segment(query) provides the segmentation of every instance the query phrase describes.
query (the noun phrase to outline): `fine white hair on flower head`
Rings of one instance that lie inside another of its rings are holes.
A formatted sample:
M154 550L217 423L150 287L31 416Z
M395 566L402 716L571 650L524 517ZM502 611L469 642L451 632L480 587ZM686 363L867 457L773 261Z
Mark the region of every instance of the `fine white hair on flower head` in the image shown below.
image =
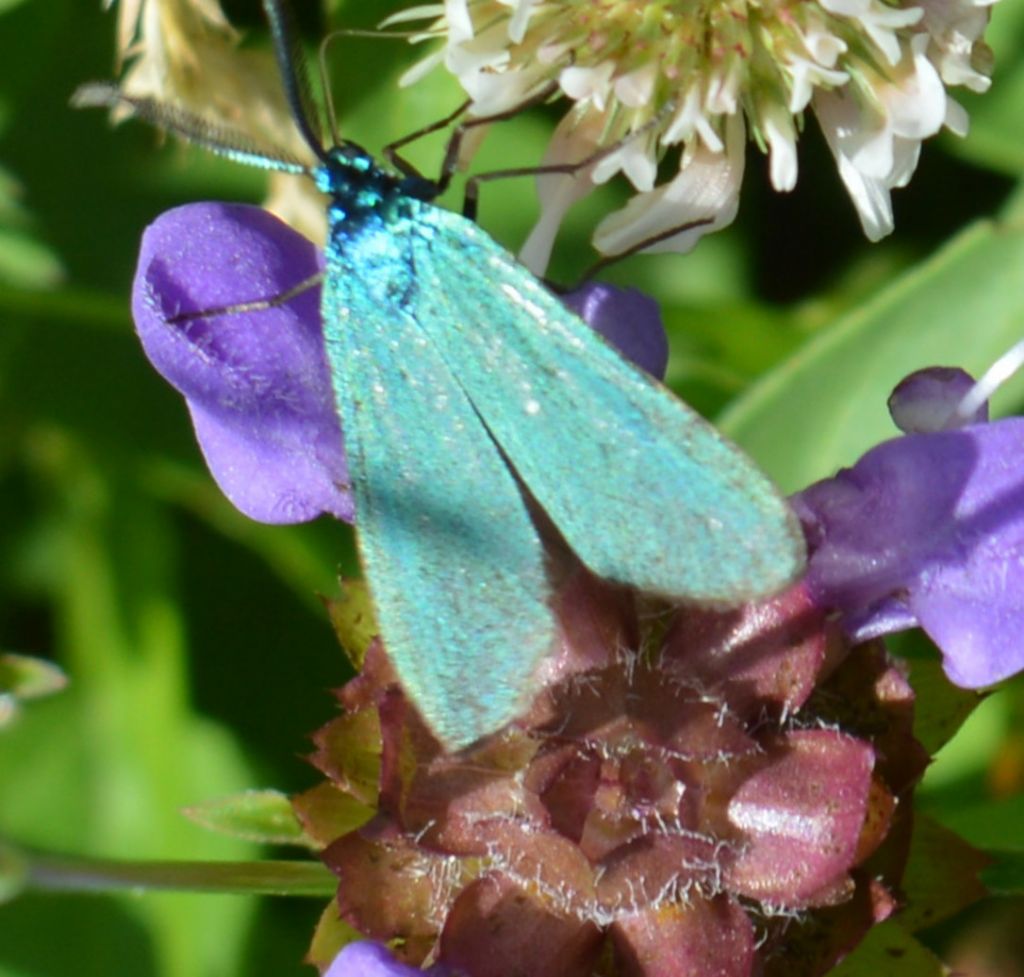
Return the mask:
M877 240L894 230L890 191L907 184L916 168L921 142L945 127L962 136L967 130L966 112L945 91L951 85L982 92L989 86L990 53L981 39L993 0L930 0L892 5L881 0L784 0L754 5L745 0L715 0L699 7L676 0L449 0L404 11L390 22L429 21L414 40L445 39L441 56L435 51L406 75L407 82L442 61L471 97L470 115L481 116L513 110L553 82L573 103L556 131L543 164L576 163L606 148L611 152L575 173L538 175L542 213L522 257L537 272L543 271L562 217L573 202L618 172L626 176L636 193L626 206L600 223L593 240L599 251L611 255L636 249L688 251L704 233L726 226L735 217L746 140L751 139L770 156L770 179L777 191L791 191L797 181L797 138L808 110L817 118L868 239ZM658 184L658 165L667 153L679 153L679 172Z

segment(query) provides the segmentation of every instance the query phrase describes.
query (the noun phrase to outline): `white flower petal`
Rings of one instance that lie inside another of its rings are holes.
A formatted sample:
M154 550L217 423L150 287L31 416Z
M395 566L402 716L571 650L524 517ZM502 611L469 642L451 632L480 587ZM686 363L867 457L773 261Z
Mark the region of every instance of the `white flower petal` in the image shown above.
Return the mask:
M467 0L444 0L445 17L447 24L448 45L457 45L474 37L474 31L472 20L469 12Z
M925 26L933 42L933 49L930 53L946 85L962 85L973 91L986 92L992 83L986 72L979 71L974 62L975 42L982 36L989 19L989 11L986 4L977 0L924 0Z
M724 152L725 148L724 142L706 115L702 114L697 118L697 132L704 146L712 153L719 153Z
M893 166L887 184L891 188L900 188L908 185L916 169L920 157L921 141L916 139L906 139L898 137L893 140Z
M594 238L605 253L620 253L664 235L650 250L686 249L704 233L733 219L743 146L734 141L750 116L769 159L772 185L783 192L792 189L798 176L797 141L801 116L809 106L817 113L840 173L869 237L876 239L892 230L891 189L907 184L916 167L923 140L945 127L965 133L967 113L946 94L946 85L959 84L980 92L989 86L987 49L979 43L993 0L796 0L796 4L759 6L756 23L740 17L703 20L699 11L679 10L676 24L645 40L651 50L632 45L634 9L628 4L601 6L601 22L584 23L573 15L576 6L551 0L418 0L421 6L388 22L444 15L421 29L423 39L448 29L445 61L471 97L473 115L513 110L554 79L575 105L568 119L601 119L590 146L614 147L585 174L539 177L543 212L523 252L534 269L544 267L564 211L594 184L623 172L639 192L625 208L602 221ZM680 154L680 172L667 186L657 186L658 155L663 146ZM406 74L405 83L433 68L437 58L427 58ZM713 224L676 232L679 226L703 218ZM706 46L692 48L694 31L706 31ZM644 128L641 136L616 143L623 132ZM757 49L763 56L754 66L742 53ZM570 120L555 141L561 141L579 122ZM561 152L554 144L549 159Z
M645 106L652 100L657 74L657 66L652 63L617 78L614 84L614 92L619 101L625 106L633 108L640 108Z
M611 93L611 81L615 66L613 62L607 61L590 68L571 66L563 69L559 76L559 85L568 97L580 103L591 102L596 109L603 111L606 106L608 97Z
M890 127L885 125L875 129L868 128L870 122L865 118L861 129L852 132L843 139L844 153L854 167L866 177L884 181L888 180L894 166L893 133Z
M507 46L503 40L501 30L493 27L478 35L458 44L449 44L446 49L445 63L449 71L457 77L470 96L467 79L472 79L481 72L499 75L508 63L510 56Z
M634 187L642 193L653 189L657 174L658 163L655 151L656 138L651 133L644 136L637 135L627 140L623 162L623 171Z
M546 269L557 233L564 216L575 202L590 193L595 183L592 176L593 166L568 174L538 174L536 182L541 208L541 215L520 251L518 259L540 278ZM561 120L554 133L541 165L574 163L592 155L598 147L604 119L596 112L590 112L580 117L578 113L570 113Z
M612 153L603 158L594 165L591 178L595 184L603 184L619 172L623 172L637 190L643 193L652 189L657 175L657 160L655 152L656 137L649 134L626 135Z
M891 232L894 228L890 192L884 180L867 174L854 163L850 149L865 141L861 135L860 122L860 108L849 94L819 91L813 99L814 111L838 166L840 176L855 206L865 234L870 241L877 241Z
M518 260L536 276L542 279L548 266L556 237L562 221L574 202L589 192L589 188L576 191L577 178L560 175L549 175L537 180L558 181L560 190L550 195L552 201L549 207L545 208L519 251Z
M442 3L416 6L402 10L388 16L378 23L381 29L395 25L412 21L429 19L433 20L443 16L445 9Z
M839 57L848 50L848 45L840 38L827 29L825 25L815 25L804 32L802 39L808 53L816 64L824 68L833 68Z
M928 39L926 35L918 34L911 40L912 68L903 77L891 83L878 86L876 91L888 114L893 131L898 135L909 138L923 139L937 133L941 127L946 113L946 94L941 78L926 54Z
M416 62L402 74L398 81L399 87L407 87L416 83L445 60L445 49L439 49Z
M518 44L523 41L536 0L518 0L508 26L508 38L514 44Z
M791 115L773 101L767 106L762 114L763 133L770 149L770 177L773 187L780 192L789 192L795 187L798 173L796 142L796 131Z
M673 118L660 138L663 145L671 145L689 140L703 120L703 109L701 103L701 94L697 85L693 85L685 93ZM721 151L721 144L717 147L709 147L716 151Z
M572 47L569 43L544 44L537 49L537 60L544 65L552 65L564 59L569 56L567 60L571 60Z
M607 182L624 168L624 146L619 146L595 164L592 177L594 183L600 185Z
M903 56L896 30L910 26L922 19L924 13L921 7L895 8L887 6L874 0L819 0L823 8L836 15L846 17L856 22L857 26L867 33L891 65L897 65Z
M736 58L731 61L728 71L714 76L708 86L705 101L706 111L713 115L731 115L736 113L738 104L738 93L742 80L744 64L740 59Z
M954 99L947 97L946 114L944 121L945 127L955 134L965 138L969 130L969 117L966 109Z
M643 248L647 252L675 251L682 252L690 250L704 234L725 226L734 219L738 206L738 193L744 168L745 130L742 116L738 113L728 119L726 141L727 153L713 153L703 147L697 149L672 181L650 192L633 197L625 207L602 220L594 233L594 245L605 255L621 254L664 234L668 236ZM707 224L683 229L685 225L707 220Z
M546 80L546 74L540 69L508 71L503 73L488 71L481 71L461 79L464 88L472 100L471 113L475 116L493 115L515 109L527 101Z
M820 87L828 89L842 87L850 80L847 72L823 67L806 59L793 57L786 63L785 68L790 78L791 92L787 108L793 114L797 114L805 109L816 89Z
M856 208L865 236L872 242L877 242L894 231L894 223L890 192L880 181L865 177L844 158L838 158L840 176Z

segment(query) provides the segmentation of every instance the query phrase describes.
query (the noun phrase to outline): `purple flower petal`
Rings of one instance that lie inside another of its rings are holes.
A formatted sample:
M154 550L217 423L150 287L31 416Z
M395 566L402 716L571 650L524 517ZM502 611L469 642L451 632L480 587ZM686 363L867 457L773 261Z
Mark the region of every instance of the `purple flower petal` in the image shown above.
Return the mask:
M601 283L588 283L577 289L562 296L563 303L582 318L627 358L656 378L663 379L668 361L668 344L657 303L638 289L623 289Z
M905 433L927 433L967 426L969 424L982 423L988 420L988 403L965 419L958 414L958 408L975 384L973 377L962 369L949 367L929 367L910 374L897 385L888 399L888 407L894 423Z
M918 622L913 612L907 605L907 593L881 600L862 611L852 610L844 616L844 630L848 637L859 643L917 627Z
M924 573L920 582L912 591L910 605L923 629L945 653L944 668L951 681L963 687L976 688L993 684L1024 669L1024 647L1021 640L1024 628L1024 535L1018 523L1012 543L1004 535L980 539L961 566L940 565Z
M1024 624L1024 419L1014 418L945 432L908 435L877 446L850 469L805 490L793 499L812 546L807 583L818 604L842 611L846 629L856 640L906 626L911 615L943 651L946 674L959 685L978 687L994 683L1024 668L1024 644L1018 639Z
M428 974L440 977L448 972L445 968L435 967L426 971L398 962L386 948L376 943L366 941L352 943L345 946L324 973L322 977L423 977Z
M249 206L208 203L184 206L163 214L144 234L133 291L133 315L145 352L157 370L186 398L200 445L215 480L233 504L252 519L273 523L302 522L327 512L350 522L353 514L342 442L320 330L319 288L310 288L283 304L255 312L225 314L173 322L167 320L183 313L215 309L278 296L316 274L322 266L315 246L265 211Z

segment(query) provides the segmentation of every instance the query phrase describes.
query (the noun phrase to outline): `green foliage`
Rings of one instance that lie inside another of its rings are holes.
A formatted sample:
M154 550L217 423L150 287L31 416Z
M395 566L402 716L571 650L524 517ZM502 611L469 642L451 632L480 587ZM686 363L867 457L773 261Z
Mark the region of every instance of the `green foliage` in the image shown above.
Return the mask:
M962 840L956 834L919 813L915 817L908 861L902 888L907 905L896 917L903 928L915 932L945 920L983 897L987 893L981 879L982 872L989 865L989 859Z
M978 692L957 688L947 679L936 658L915 658L910 660L910 676L917 698L914 720L914 734L931 756L937 753L957 732L967 718L982 700L983 696Z
M1017 851L993 852L993 863L983 874L983 879L990 892L997 895L1011 896L1019 896L1024 895L1024 851Z
M926 259L894 278L876 294L861 302L760 381L721 418L723 426L769 470L786 490L794 490L855 461L868 447L897 434L885 407L888 394L902 377L925 365L958 365L978 375L1024 333L1024 293L1016 286L1024 259L1024 225L1014 218L973 223Z
M0 845L0 905L12 900L24 892L27 880L28 868L23 854L9 845Z
M207 829L237 838L267 844L317 847L311 840L305 837L286 794L274 790L248 790L241 793L189 806L183 812L189 819Z
M948 972L939 959L895 921L887 921L873 929L861 944L840 964L830 972L831 977L944 977Z

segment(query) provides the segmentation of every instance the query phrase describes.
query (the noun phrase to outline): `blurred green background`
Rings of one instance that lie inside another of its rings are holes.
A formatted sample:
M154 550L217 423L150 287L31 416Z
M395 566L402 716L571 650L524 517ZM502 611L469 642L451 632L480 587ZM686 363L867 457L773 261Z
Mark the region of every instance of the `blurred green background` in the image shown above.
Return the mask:
M255 846L209 834L180 816L180 807L256 785L297 791L316 782L305 761L309 733L333 715L331 690L349 675L317 595L334 593L337 573L356 571L349 528L328 522L278 529L249 523L221 498L204 471L182 403L147 365L133 335L127 306L137 243L145 225L169 206L200 199L260 200L265 184L261 173L170 144L140 124L111 129L103 113L71 111L67 99L79 83L113 76L114 16L83 0L0 0L0 650L54 658L71 676L67 692L32 704L0 734L0 837L61 850L120 858L254 858ZM893 432L883 406L891 386L911 369L940 362L980 370L1024 334L1024 228L1018 178L1024 170L1024 4L1001 0L990 35L998 63L992 95L967 98L974 125L967 141L945 136L926 145L912 186L896 193L897 233L878 246L867 245L813 119L801 143L799 188L787 197L770 191L764 157L751 152L738 221L687 256L640 257L621 263L606 277L646 288L661 301L673 345L669 381L698 408L721 421L789 491L830 473ZM280 977L312 973L299 962L322 905L315 900L256 900L222 896L27 896L0 908L0 977L149 977ZM1024 695L1019 681L986 701L941 756L921 793L926 809L973 840L992 847L1024 848ZM331 79L344 133L375 150L457 105L457 89L438 72L414 90L398 91L396 79L420 54L401 42L343 37L331 50ZM494 128L473 166L476 171L538 162L556 116L537 112ZM512 248L524 239L536 211L531 180L484 187L480 221ZM613 185L574 211L559 242L552 277L570 283L591 260L588 229L626 194ZM332 27L374 26L396 3L302 1L298 9L310 48ZM253 45L265 41L257 0L232 0L224 9ZM976 912L988 927L1008 913L1010 932L1023 917L1016 902ZM938 948L974 937L970 921L930 935ZM411 154L429 173L437 167L441 142L428 140ZM1000 391L996 409L1012 412L1022 400L1020 382Z

